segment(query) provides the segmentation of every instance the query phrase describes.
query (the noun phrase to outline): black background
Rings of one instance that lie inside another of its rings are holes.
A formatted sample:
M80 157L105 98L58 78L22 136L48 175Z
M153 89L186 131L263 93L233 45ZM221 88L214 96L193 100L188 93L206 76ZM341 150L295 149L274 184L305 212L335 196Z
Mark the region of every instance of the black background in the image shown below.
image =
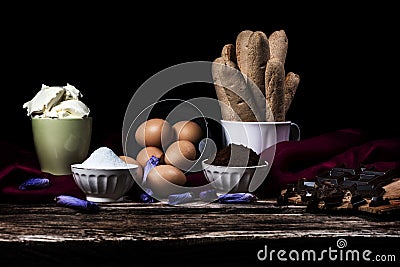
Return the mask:
M221 4L199 2L183 2L179 5L150 3L133 4L125 6L102 4L84 6L80 5L64 4L57 6L20 5L4 9L1 23L2 121L1 139L29 148L33 147L29 120L22 105L36 94L42 84L63 86L69 83L77 87L83 94L83 100L89 107L94 120L92 147L98 147L110 133L121 131L126 108L136 89L154 74L176 64L194 61L211 61L220 55L221 48L228 43L234 43L238 33L243 30L261 30L268 35L277 30L284 29L288 37L289 45L285 69L299 74L301 79L296 96L286 118L299 124L302 130L302 139L342 128L353 127L362 128L378 136L398 136L398 106L398 70L399 50L396 8L381 1L379 6L366 4L350 6L336 1L312 5L294 4L280 1L280 5L267 1L263 3L248 1L236 4L227 3ZM216 97L212 87L193 84L190 88L175 91L177 97Z

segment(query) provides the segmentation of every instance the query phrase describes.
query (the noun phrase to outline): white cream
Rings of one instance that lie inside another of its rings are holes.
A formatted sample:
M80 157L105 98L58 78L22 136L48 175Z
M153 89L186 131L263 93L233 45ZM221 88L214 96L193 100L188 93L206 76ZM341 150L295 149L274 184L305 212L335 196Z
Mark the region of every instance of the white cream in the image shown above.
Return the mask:
M55 106L47 113L47 117L68 118L81 118L88 115L90 111L88 107L82 102L79 100L75 100L71 99L73 100L66 100Z
M43 84L41 90L35 95L33 99L23 104L23 106L27 111L28 116L44 118L82 118L88 116L91 110L81 101L78 99L83 96L78 89L68 83L65 87L53 86L48 86Z

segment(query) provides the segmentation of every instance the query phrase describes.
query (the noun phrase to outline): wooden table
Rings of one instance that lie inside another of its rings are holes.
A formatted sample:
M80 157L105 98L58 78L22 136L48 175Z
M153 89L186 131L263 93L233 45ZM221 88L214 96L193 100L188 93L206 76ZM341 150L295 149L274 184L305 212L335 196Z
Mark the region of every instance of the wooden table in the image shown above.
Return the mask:
M275 200L260 200L250 204L190 204L171 206L164 203L147 203L125 202L100 204L100 212L93 214L83 213L74 209L53 204L22 205L18 204L0 204L0 266L75 266L83 264L87 266L152 266L156 264L177 263L186 266L201 264L209 266L233 265L260 266L267 266L273 258L262 261L256 255L261 250L310 250L338 248L337 241L347 242L347 249L370 250L375 254L394 255L398 263L400 259L399 247L400 241L400 222L398 214L382 217L367 214L346 212L334 213L309 213L304 206L277 206ZM283 263L274 258L274 264ZM334 264L338 262L329 261Z

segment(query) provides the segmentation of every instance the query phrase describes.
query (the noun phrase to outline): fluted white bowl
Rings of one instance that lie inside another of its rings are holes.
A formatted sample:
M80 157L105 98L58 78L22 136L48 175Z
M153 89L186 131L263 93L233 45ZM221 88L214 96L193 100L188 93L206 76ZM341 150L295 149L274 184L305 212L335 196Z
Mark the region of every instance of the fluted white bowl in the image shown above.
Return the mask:
M92 169L81 167L81 164L73 164L71 167L73 178L78 187L86 194L86 198L88 201L99 202L117 202L123 200L124 196L135 183L135 176L137 173L138 166L134 164L128 164L130 168L116 169Z
M255 166L243 167L223 166L211 165L208 159L202 161L203 172L205 176L208 181L218 192L223 193L244 193L249 192L249 187L252 180L256 175L258 179L262 179L266 178L268 169L268 163L263 164Z

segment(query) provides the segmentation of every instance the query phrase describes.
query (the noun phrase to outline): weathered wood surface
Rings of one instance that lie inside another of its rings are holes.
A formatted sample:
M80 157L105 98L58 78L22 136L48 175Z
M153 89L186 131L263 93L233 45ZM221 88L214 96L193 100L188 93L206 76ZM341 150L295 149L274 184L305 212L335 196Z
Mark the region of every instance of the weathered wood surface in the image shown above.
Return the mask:
M155 251L153 260L162 260L173 254L205 253L211 257L221 257L215 246L230 248L229 253L239 253L244 260L250 259L255 260L255 253L264 243L293 245L306 243L316 245L317 240L325 240L339 237L374 239L374 243L381 247L392 239L400 241L400 221L395 217L384 218L365 216L361 214L344 214L308 213L305 206L278 207L271 201L261 201L251 204L216 204L171 206L161 203L146 204L132 202L100 204L100 212L96 214L88 214L54 204L32 205L14 205L0 204L0 263L16 263L17 258L23 265L40 255L46 255L46 261L37 261L39 266L43 266L50 262L52 266L71 266L84 255L90 258L92 254L97 255L94 262L103 261L108 257L118 256L118 260L131 256L129 250L137 257L149 257L149 251ZM71 260L66 265L66 259ZM22 253L26 257L19 257ZM238 259L232 263L239 263ZM365 240L359 242L365 244ZM207 250L213 248L213 252Z
M127 240L185 240L192 239L199 243L203 239L218 238L231 239L266 238L316 237L331 237L343 235L352 236L400 236L400 221L382 220L365 216L346 214L319 214L307 213L304 206L279 207L270 202L260 202L253 204L219 204L171 206L160 203L147 204L137 203L124 203L100 204L101 208L100 212L96 214L87 214L68 208L49 204L43 205L0 205L0 242L36 241L55 242L59 241L76 240L99 242L106 240L118 241Z

